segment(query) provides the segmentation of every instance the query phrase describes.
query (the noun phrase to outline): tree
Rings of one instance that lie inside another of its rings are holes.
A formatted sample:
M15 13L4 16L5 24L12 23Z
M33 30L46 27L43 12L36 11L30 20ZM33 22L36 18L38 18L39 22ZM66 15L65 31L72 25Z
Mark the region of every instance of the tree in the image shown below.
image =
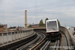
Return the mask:
M60 25L61 27L60 23L61 22L57 19L59 27Z
M41 18L39 25L40 26L44 26L43 20Z
M0 26L1 29L3 26Z
M46 20L50 20L47 18L45 19L45 23L46 25Z
M32 27L31 23L28 27Z
M11 27L9 27L9 29L13 29L17 27L15 26Z

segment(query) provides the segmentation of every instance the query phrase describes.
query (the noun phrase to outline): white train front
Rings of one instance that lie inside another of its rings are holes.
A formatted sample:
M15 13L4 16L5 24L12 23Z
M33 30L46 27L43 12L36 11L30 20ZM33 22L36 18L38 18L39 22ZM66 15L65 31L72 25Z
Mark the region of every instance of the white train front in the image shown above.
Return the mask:
M47 36L47 40L51 40L52 41L60 39L61 35L59 32L59 28L58 21L57 19L52 19L54 20L47 20L46 23L46 30Z

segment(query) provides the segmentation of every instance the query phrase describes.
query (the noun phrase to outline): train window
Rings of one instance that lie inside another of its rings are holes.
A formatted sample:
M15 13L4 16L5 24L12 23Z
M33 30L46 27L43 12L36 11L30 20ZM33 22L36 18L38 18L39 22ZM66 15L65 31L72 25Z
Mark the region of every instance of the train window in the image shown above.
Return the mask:
M49 21L51 22L47 22L47 27L48 31L51 30L57 30L57 25L56 21Z

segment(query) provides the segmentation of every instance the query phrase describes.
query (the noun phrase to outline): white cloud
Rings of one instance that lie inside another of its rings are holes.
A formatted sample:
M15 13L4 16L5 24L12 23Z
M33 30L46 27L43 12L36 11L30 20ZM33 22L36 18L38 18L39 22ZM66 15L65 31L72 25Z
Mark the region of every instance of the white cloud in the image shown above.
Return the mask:
M44 11L50 12L54 12L59 13L57 12L62 13L64 13L62 14L68 15L69 18L70 16L73 17L75 16L75 7L60 7L62 8L58 8L47 10Z

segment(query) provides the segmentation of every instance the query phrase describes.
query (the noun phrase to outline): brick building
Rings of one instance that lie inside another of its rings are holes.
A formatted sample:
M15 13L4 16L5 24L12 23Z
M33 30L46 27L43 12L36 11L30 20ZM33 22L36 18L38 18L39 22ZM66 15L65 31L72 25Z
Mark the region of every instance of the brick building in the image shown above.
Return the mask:
M0 24L0 32L2 32L6 30L7 28L7 24Z
M35 25L30 25L33 27L39 27L39 24L33 24Z

